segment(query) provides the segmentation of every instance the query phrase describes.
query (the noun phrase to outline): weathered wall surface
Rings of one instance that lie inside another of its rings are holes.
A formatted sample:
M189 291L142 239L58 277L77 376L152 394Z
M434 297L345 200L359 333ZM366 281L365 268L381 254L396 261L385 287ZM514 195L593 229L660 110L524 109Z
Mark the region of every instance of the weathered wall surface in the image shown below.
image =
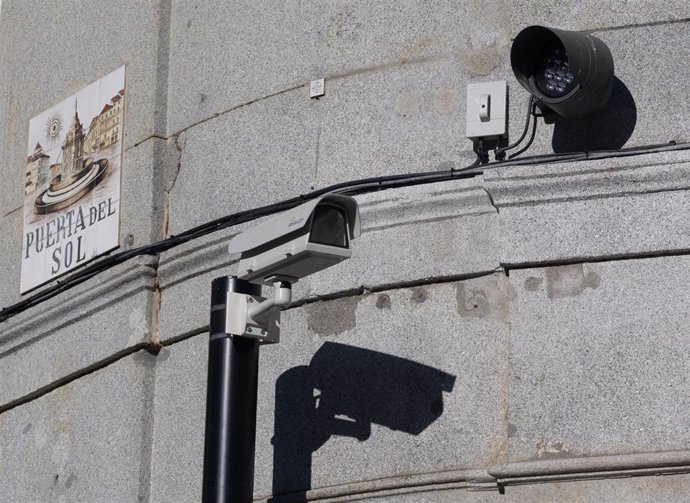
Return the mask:
M690 489L689 345L690 151L677 151L583 161L496 168L474 178L359 195L363 234L353 245L353 259L295 284L295 305L284 312L281 344L261 349L255 492L256 499L383 502L680 501ZM470 142L465 140L465 89L468 83L506 79L510 87L510 137L520 136L528 97L512 76L508 57L512 38L525 26L538 24L592 33L610 45L617 77L611 102L601 115L582 121L540 122L530 155L690 141L690 86L686 68L690 6L687 2L321 2L161 1L65 2L3 0L0 12L0 272L2 307L18 301L22 226L21 211L28 119L123 64L127 65L127 119L122 176L121 248L143 245L224 215L357 178L464 167L474 160ZM209 294L212 278L233 273L237 259L226 252L228 239L251 222L195 240L158 256L141 256L0 324L0 502L146 502L199 501L201 492ZM325 77L327 94L318 100L308 98L308 82Z

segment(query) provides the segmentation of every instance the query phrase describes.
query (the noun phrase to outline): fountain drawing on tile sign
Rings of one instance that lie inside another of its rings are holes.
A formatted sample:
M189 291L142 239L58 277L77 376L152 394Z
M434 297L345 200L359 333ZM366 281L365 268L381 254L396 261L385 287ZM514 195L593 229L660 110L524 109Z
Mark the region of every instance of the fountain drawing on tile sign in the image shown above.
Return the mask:
M123 66L30 120L27 159L24 187L22 262L20 292L24 293L58 277L100 255L117 247L119 243L120 175L125 106L125 67Z

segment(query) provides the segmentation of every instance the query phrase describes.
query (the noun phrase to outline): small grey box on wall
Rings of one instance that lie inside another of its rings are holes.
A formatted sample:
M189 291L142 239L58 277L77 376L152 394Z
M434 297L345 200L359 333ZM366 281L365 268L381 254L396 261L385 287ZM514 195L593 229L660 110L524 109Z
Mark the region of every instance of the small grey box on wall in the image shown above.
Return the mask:
M466 137L472 139L483 138L488 139L502 137L507 133L507 81L494 81L468 85L467 92L466 123Z

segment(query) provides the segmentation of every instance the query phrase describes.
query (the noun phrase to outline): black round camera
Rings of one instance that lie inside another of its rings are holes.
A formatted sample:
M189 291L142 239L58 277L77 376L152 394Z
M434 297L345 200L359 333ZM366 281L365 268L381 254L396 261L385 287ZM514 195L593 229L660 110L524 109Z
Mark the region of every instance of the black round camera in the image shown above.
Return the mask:
M577 32L547 28L540 26L531 26L522 30L514 40L511 51L511 65L518 82L534 96L538 104L544 105L563 117L570 118L580 118L588 116L605 106L611 94L614 70L613 59L610 51L604 42L594 36Z

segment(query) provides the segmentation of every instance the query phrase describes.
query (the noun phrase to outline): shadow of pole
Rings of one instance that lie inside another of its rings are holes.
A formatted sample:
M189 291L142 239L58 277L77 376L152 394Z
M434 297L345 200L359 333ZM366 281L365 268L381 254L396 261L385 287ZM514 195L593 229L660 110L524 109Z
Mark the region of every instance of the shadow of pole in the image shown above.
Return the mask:
M443 414L443 393L452 391L456 377L437 369L395 356L327 341L317 352L308 366L295 367L284 372L276 381L273 472L273 503L305 501L307 491L311 488L312 454L325 444L332 435L346 436L364 440L370 437L372 423L417 436Z
M637 111L634 99L626 85L615 76L611 96L605 107L591 116L583 119L567 119L554 115L554 131L552 141L553 150L557 153L618 149L623 147L634 131L637 120Z

